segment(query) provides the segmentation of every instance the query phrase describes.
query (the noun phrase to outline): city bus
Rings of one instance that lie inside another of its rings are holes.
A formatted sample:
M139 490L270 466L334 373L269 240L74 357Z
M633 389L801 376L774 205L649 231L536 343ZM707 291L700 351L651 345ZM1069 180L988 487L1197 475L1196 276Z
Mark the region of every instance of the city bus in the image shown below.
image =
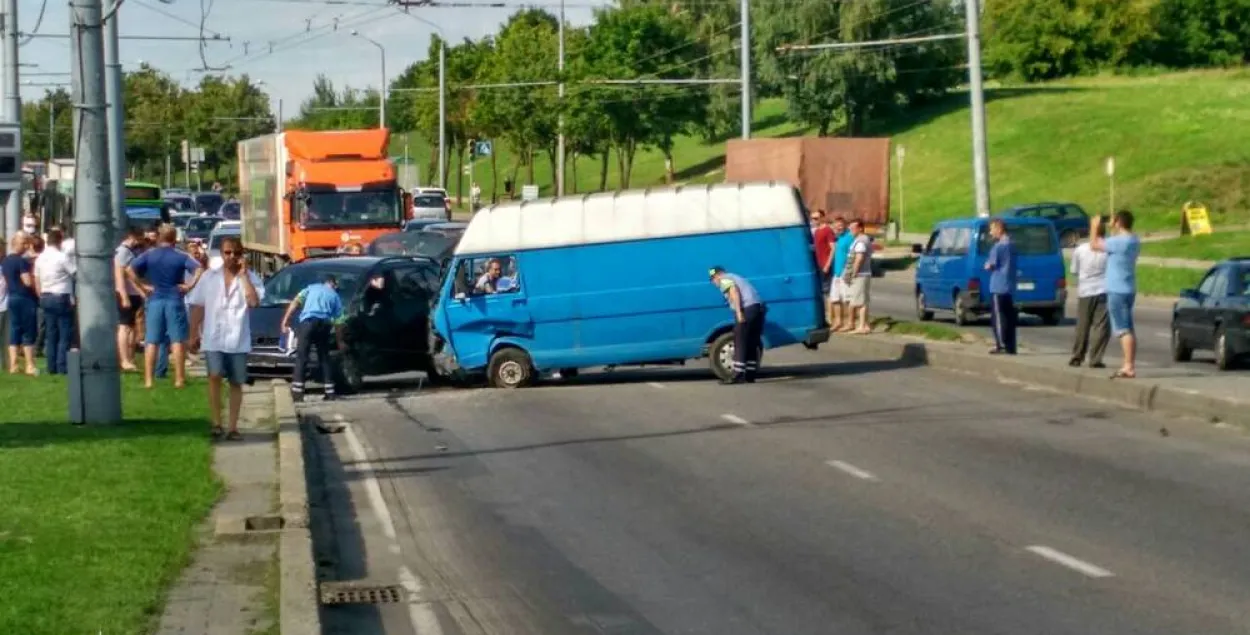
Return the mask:
M151 183L127 180L124 185L123 200L127 216L132 225L137 225L145 229L152 227L160 223L170 222L171 216L167 202L164 200L161 186Z

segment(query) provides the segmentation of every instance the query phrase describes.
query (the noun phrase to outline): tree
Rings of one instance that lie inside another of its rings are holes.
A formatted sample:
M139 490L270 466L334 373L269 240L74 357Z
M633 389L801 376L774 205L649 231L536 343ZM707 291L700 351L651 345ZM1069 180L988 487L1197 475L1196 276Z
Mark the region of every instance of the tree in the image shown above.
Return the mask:
M204 148L205 167L213 169L219 180L225 175L234 175L236 148L239 141L274 131L274 121L269 112L269 98L245 75L238 78L207 76L202 79L197 90L186 97L187 104L183 112L184 136L195 146Z
M377 127L378 104L376 91L359 91L346 86L340 93L326 75L319 75L314 79L313 94L301 104L298 116L287 124L288 128L319 130L348 129L359 129Z
M1157 38L1147 44L1149 50L1146 54L1153 63L1180 68L1202 66L1234 66L1245 62L1250 56L1250 0L1160 0L1154 8L1151 21L1158 26Z
M37 101L23 103L22 114L22 136L23 144L22 153L25 160L61 158L73 157L74 151L72 144L72 102L70 94L63 87L53 91L46 91L44 97ZM49 134L54 142L50 146ZM52 156L48 155L51 146Z
M991 74L1031 81L1038 81L1091 73L1125 64L1144 61L1140 54L1153 38L1152 7L1158 0L999 0L986 6L985 31L986 35L985 62Z
M187 131L183 123L183 115L189 100L186 92L168 75L144 63L138 71L126 74L123 80L125 137L126 145L125 158L128 165L136 166L141 173L152 174L163 171L166 159L178 146L180 140Z

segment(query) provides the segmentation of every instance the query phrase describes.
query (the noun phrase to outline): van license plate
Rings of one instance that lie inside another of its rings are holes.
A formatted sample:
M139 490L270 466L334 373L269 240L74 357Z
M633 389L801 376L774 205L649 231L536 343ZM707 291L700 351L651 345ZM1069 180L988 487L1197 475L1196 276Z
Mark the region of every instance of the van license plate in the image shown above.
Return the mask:
M1019 282L1018 285L1018 290L1023 291L1031 291L1035 289L1035 283L1031 282Z

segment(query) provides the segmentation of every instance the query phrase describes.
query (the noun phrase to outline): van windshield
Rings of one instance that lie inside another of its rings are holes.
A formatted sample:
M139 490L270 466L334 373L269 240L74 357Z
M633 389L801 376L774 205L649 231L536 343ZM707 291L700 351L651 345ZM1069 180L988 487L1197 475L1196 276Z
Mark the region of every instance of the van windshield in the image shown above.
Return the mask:
M1057 250L1051 228L1044 225L1014 225L1008 224L1007 230L1019 256L1037 256L1054 254ZM995 241L986 229L981 234L978 246L978 253L982 256L988 255L990 249Z

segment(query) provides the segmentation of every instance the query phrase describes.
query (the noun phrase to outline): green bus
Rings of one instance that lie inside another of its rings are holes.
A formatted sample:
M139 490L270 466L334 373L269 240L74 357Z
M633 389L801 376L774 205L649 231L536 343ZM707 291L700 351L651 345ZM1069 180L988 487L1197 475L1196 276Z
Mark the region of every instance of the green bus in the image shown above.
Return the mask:
M124 185L123 204L130 224L140 226L146 230L159 224L170 222L171 216L168 203L164 200L161 186L150 183L135 181L126 181Z

